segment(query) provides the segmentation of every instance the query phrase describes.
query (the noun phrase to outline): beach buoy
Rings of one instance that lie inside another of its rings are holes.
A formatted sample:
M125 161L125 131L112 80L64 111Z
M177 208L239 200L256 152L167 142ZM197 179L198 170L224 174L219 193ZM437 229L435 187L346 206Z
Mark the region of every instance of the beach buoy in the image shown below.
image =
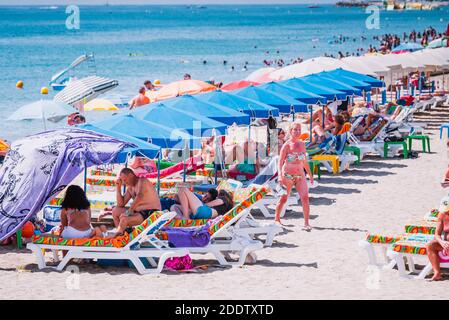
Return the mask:
M30 221L28 221L23 225L22 230L22 237L25 238L30 238L34 235L34 231L35 229L33 223Z
M42 93L40 94L48 94L49 91L47 87L42 87L40 92Z
M20 89L22 89L24 84L23 85L23 81L21 80L20 80L16 83L16 87Z
M155 79L157 80L154 80L154 84L158 85L162 83L161 82L159 79Z

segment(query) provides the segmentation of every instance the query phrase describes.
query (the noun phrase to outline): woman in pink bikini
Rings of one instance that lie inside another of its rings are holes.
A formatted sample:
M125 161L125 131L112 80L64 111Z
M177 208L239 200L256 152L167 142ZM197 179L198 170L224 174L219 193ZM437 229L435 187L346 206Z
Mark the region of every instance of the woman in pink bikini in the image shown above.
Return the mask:
M275 222L281 224L280 219L280 214L287 201L293 187L295 187L300 196L304 215L304 230L310 231L309 218L310 213L308 187L305 172L306 171L313 185L313 177L308 164L305 143L300 140L301 132L301 123L295 122L291 124L289 132L291 137L284 143L280 153L278 172L279 180L280 184L286 188L286 194L281 196L276 207L275 216Z

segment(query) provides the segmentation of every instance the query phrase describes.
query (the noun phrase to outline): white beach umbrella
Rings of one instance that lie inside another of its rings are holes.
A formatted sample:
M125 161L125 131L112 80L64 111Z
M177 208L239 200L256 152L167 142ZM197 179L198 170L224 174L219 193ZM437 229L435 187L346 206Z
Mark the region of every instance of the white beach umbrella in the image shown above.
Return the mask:
M44 129L46 130L46 120L53 122L58 122L66 117L76 111L74 108L67 104L61 102L57 102L52 100L41 100L22 106L11 115L8 120L18 121L25 120L42 120L44 125Z
M315 57L317 58L308 59L300 63L295 64L287 66L283 68L277 70L269 74L269 77L275 80L283 80L292 78L297 77L301 77L306 76L310 74L318 73L324 71L330 71L339 68L344 68L344 63L337 59L326 57Z
M245 80L249 81L262 83L263 82L268 82L272 80L269 78L269 74L275 71L276 69L272 67L264 67L266 68L261 68L256 70L246 77Z
M349 56L341 59L345 66L343 69L368 75L375 76L383 76L387 75L390 71L390 69L375 62L369 63L361 57Z

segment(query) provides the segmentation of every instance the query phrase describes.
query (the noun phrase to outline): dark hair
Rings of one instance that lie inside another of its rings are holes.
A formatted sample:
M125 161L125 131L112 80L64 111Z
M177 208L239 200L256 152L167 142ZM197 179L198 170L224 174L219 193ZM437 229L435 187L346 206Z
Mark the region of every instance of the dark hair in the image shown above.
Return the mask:
M343 115L341 114L337 114L334 119L334 120L337 124L342 125L345 123L345 119Z
M145 80L147 81L144 81L144 85L148 84L152 84L153 83L149 80Z
M216 199L219 193L215 188L210 188L207 192L211 197L211 201Z
M227 205L227 209L226 211L230 210L234 205L233 201L233 197L231 195L228 191L221 189L218 193L218 197L222 198L223 202Z
M145 90L146 92L146 88L144 87L140 87L139 92L140 93L144 92Z
M64 209L72 209L83 210L88 209L90 208L90 204L87 198L86 194L82 188L77 185L70 185L67 189L63 200L60 206Z
M122 174L126 175L133 174L134 176L134 171L132 169L128 168L124 168L120 171L120 175Z

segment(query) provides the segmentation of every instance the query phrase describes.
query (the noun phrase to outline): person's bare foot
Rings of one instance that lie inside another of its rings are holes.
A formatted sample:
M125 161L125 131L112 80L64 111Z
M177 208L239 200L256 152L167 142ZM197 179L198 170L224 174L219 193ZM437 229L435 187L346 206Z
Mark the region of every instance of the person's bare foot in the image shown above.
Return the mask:
M275 224L280 226L284 226L284 224L279 220L275 220L274 222Z
M305 231L306 231L310 232L312 229L313 228L309 225L304 225L302 229Z
M444 188L445 188L449 187L449 179L445 179L445 180L441 182L441 186Z
M434 276L429 280L432 281L438 281L442 280L442 278L441 274L434 274Z

